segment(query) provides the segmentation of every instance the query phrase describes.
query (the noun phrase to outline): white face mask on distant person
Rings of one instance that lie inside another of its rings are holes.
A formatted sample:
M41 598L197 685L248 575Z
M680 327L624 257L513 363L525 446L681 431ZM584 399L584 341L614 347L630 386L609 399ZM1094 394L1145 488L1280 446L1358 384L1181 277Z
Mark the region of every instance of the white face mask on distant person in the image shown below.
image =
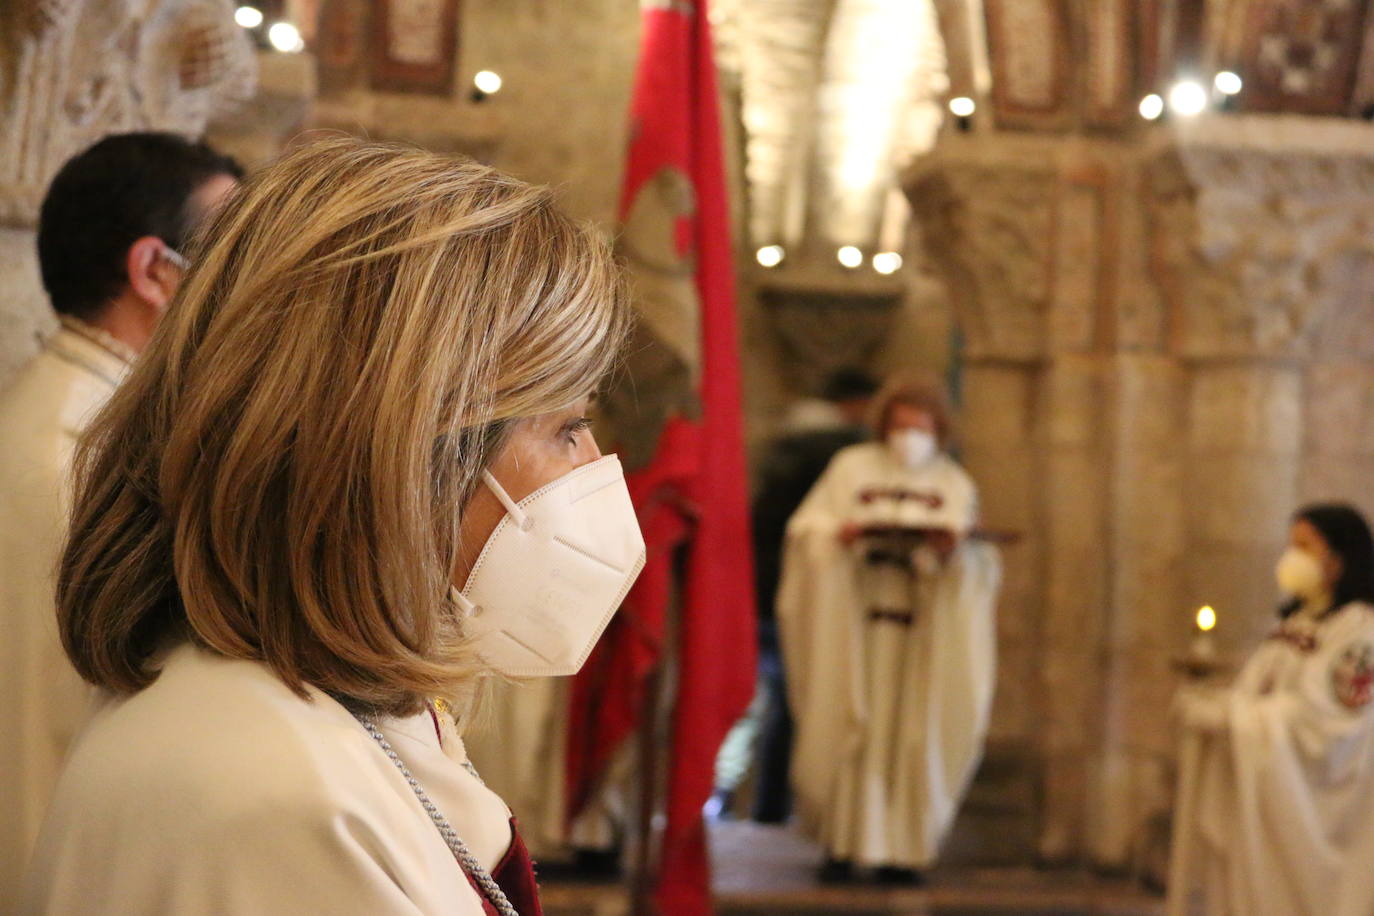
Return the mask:
M887 442L896 457L907 469L914 470L921 468L933 459L938 452L938 441L932 433L924 430L907 428L892 431L887 438Z
M1319 597L1325 588L1324 575L1319 560L1309 552L1300 548L1290 546L1281 554L1276 567L1276 577L1279 588L1286 594L1305 600Z
M507 510L482 550L462 590L450 587L450 598L465 615L463 625L483 661L496 672L514 677L572 675L579 670L645 564L646 550L618 457L611 454L558 477L516 504L488 471L482 478Z

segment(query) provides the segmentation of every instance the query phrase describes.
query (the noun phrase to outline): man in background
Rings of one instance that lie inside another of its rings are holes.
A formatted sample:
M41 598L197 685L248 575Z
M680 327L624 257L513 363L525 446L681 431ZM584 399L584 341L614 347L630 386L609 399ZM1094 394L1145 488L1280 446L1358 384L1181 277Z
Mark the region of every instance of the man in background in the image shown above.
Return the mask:
M790 812L789 772L793 726L786 699L785 677L773 604L780 576L782 546L788 521L837 451L867 438L866 412L878 386L872 377L858 369L846 368L829 375L817 396L798 400L790 407L778 434L769 442L759 460L756 493L751 509L757 595L759 654L759 688L750 709L728 736L717 759L715 792L705 811L709 817L728 815L735 793L752 763L757 769L752 819L762 823L784 823Z
M878 385L872 377L857 369L842 369L829 377L821 390L821 400L799 401L789 414L783 433L772 442L760 464L760 484L753 506L753 526L759 622L759 666L765 701L757 751L757 785L752 819L764 823L783 823L790 813L789 773L793 724L786 700L785 674L779 644L774 603L780 576L782 548L787 522L838 451L868 438L867 412Z
M203 145L161 132L110 136L69 161L55 177L40 210L37 244L43 283L61 326L0 393L0 633L0 793L0 913L16 907L19 883L68 746L83 716L88 693L63 654L56 628L54 604L55 576L71 501L70 461L77 437L118 385L149 338L188 267L182 252L193 230L236 185L243 172L233 160Z

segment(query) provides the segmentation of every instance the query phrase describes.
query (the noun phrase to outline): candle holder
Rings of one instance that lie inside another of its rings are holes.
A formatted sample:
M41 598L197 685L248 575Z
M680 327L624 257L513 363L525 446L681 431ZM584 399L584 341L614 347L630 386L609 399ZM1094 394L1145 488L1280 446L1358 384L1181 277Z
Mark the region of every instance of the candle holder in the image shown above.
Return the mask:
M1170 661L1174 670L1180 671L1191 681L1200 682L1208 680L1229 670L1229 664L1219 658L1213 634L1217 621L1217 614L1211 606L1204 606L1196 613L1194 621L1194 634L1186 654L1176 656Z

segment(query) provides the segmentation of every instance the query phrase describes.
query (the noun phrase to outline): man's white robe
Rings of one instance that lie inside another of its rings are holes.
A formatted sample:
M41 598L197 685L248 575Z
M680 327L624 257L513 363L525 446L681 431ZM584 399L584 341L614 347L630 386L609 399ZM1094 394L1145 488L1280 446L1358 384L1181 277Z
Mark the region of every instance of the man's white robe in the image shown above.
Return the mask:
M154 684L130 697L105 696L74 743L36 848L21 914L122 913L171 916L340 914L378 916L483 913L482 902L404 777L352 715L335 700L311 687L308 700L293 693L262 663L227 659L185 644L172 650ZM508 810L501 800L464 768L464 746L445 718L425 712L407 719L381 719L379 725L394 749L484 868L492 871L512 844Z
M838 537L845 523L945 528L962 537L972 528L977 512L975 486L955 461L941 454L915 472L904 467L882 443L864 443L839 452L789 523L777 606L786 665L789 699L796 722L792 777L800 821L834 858L870 866L925 867L934 862L981 756L995 680L995 598L1000 582L1000 559L994 547L962 539L947 563L920 576L914 590L893 582L895 572L873 571L865 562L862 541L847 547ZM869 616L874 607L889 609L904 599L913 616L910 626Z
M81 721L89 693L64 656L56 629L54 595L56 570L70 507L70 463L77 436L112 393L127 369L117 356L64 327L46 342L42 350L10 380L0 395L0 698L0 869L0 912L12 912L17 903L20 879L68 745Z
M1196 695L1185 701L1212 706L1211 728L1191 732L1186 739L1201 742L1196 766L1186 773L1179 794L1195 793L1194 818L1176 825L1175 842L1185 842L1193 852L1170 889L1172 911L1186 913L1201 889L1206 913L1233 916L1368 916L1374 912L1374 670L1374 607L1354 602L1319 621L1291 617L1251 657L1229 690L1215 695Z

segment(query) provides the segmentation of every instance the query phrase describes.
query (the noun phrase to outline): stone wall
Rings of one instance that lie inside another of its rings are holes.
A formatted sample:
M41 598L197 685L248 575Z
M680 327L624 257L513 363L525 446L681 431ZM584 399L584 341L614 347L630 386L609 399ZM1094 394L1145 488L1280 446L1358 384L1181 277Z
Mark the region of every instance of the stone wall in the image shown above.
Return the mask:
M0 381L37 349L38 338L54 325L39 279L32 235L40 201L53 175L67 159L109 133L154 128L197 137L211 118L227 111L252 94L256 70L249 43L232 20L233 6L225 0L11 0L0 17L0 291Z
M616 214L628 122L628 105L639 38L639 7L636 0L465 0L457 5L456 44L450 89L427 93L378 89L375 62L367 45L377 4L337 1L323 4L320 23L321 93L309 125L471 154L526 180L557 186L570 213L611 224ZM473 97L473 76L484 69L501 75L501 90L480 100ZM343 34L356 40L325 42L327 36Z

